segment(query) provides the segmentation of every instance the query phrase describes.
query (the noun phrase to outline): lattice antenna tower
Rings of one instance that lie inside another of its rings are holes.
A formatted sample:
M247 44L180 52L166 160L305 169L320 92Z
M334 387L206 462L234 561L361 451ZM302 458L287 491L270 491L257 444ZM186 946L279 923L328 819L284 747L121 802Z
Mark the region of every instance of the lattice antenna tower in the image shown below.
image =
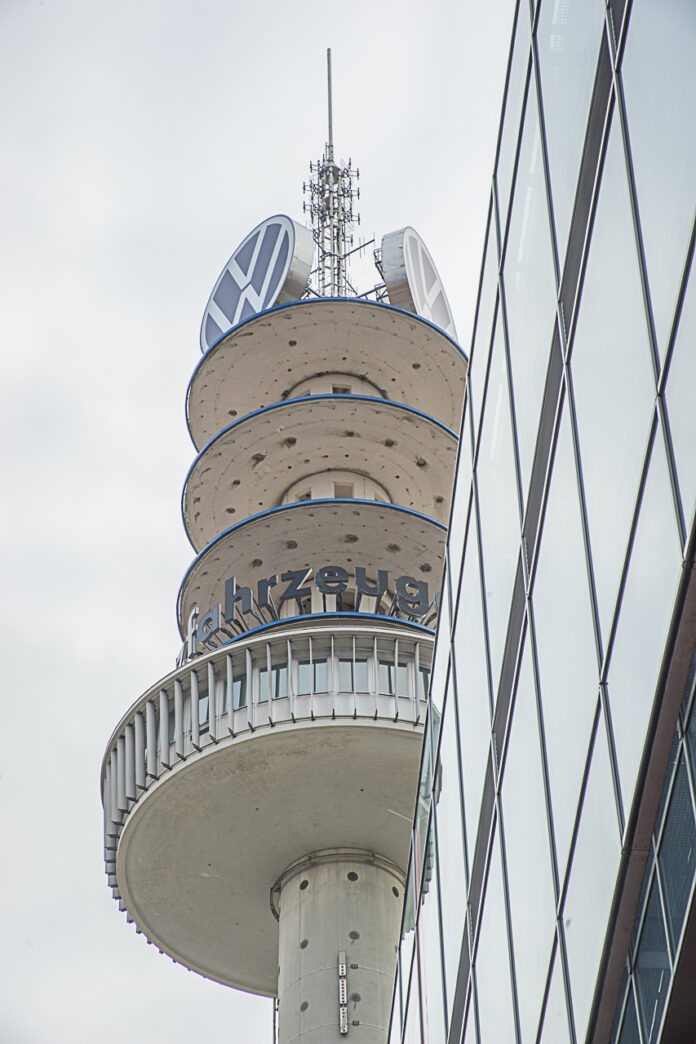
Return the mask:
M328 140L321 160L310 163L310 180L302 186L305 197L302 210L310 215L312 231L317 248L318 267L310 274L310 292L319 296L358 296L348 275L348 258L353 252L353 226L360 223L360 215L354 212L353 201L359 198L359 189L353 186L359 180L359 170L354 170L350 158L347 164L336 162L334 156L333 131L331 52L329 47L327 55L328 109Z

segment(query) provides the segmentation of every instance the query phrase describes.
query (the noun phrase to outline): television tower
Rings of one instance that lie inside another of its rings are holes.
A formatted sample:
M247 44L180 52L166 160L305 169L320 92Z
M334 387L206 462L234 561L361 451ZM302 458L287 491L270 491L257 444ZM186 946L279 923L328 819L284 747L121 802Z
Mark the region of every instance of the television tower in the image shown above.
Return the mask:
M214 286L201 328L202 355L185 397L188 425L197 454L184 483L181 512L195 555L179 590L177 608L182 644L175 668L145 692L120 719L107 745L101 773L106 871L114 895L137 931L176 961L222 984L278 998L277 1033L279 1043L326 1044L345 1039L384 1044L389 1020L441 577L467 361L457 344L446 298L429 253L409 227L383 237L379 262L382 285L358 296L349 279L355 187L352 167L334 160L329 52L329 140L308 188L312 231L281 214L263 221L241 242Z

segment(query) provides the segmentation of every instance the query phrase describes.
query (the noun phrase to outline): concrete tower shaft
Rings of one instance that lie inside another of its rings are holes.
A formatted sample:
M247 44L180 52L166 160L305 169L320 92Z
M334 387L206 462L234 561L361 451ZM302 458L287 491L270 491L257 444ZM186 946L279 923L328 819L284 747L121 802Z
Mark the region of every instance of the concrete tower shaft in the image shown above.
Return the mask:
M391 1004L394 966L403 903L404 875L397 867L373 853L356 850L337 849L311 854L291 865L271 892L279 915L279 1044L300 1040L305 1044L338 1044L351 1028L364 1044L384 1044L389 1027L383 1016ZM336 999L340 1010L338 1024L336 1018Z

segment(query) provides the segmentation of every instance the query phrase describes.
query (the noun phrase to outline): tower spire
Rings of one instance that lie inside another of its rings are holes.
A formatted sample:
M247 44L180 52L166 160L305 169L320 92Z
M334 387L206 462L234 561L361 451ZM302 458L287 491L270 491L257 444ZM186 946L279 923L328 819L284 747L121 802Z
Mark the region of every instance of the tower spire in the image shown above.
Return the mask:
M311 290L319 296L343 297L357 295L348 275L348 257L353 245L353 225L360 222L360 216L353 211L353 200L359 198L359 190L353 186L359 177L359 170L353 170L350 158L348 163L336 163L334 156L333 127L331 48L327 48L328 138L321 160L310 163L310 181L303 186L306 198L302 209L310 215L313 236L317 247L318 262L310 283Z
M332 102L332 82L331 59L331 49L327 47L327 77L328 99L328 142L327 151L329 160L333 163L333 125Z

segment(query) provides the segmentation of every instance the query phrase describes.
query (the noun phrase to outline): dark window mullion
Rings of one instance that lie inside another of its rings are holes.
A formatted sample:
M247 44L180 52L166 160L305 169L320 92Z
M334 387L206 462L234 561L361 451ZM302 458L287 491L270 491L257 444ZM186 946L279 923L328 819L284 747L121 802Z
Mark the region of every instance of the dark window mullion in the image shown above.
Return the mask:
M485 588L485 576L483 558L483 549L481 537L481 526L477 476L474 471L473 480L474 507L476 514L476 529L477 547L479 559L479 581L482 610L486 668L488 683L489 714L492 726L495 709L489 633L489 627Z
M648 276L642 230L635 183L635 179L622 78L616 66L616 53L613 35L607 22L607 32L612 60L612 72L615 96L626 171L629 199L645 314L654 380L657 388L660 371L660 362Z
M502 803L500 799L500 777L499 779L495 800L498 820L498 841L500 849L503 898L505 909L505 920L512 999L513 1014L516 1038L517 1044L521 1044L521 1035L517 981L511 920L507 858ZM519 671L521 664L521 656L518 670Z
M552 432L550 438L548 455L544 463L545 468L544 485L540 497L541 502L539 507L538 518L533 546L525 548L527 555L523 560L527 572L525 576L526 592L532 592L540 553L546 510L550 493L557 445L560 432L563 409L565 398L565 386L561 370L554 412Z
M560 889L555 834L550 787L547 752L542 702L540 688L540 676L538 664L535 626L533 605L530 597L527 603L528 624L527 633L527 639L530 644L532 656L532 667L534 682L538 732L542 764L541 763L550 853L551 857L555 907L558 912Z
M670 964L670 976L673 977L674 969L674 954L672 946L665 889L660 863L657 851L655 852L655 879L657 883L663 926L663 930L666 942L668 959Z
M696 241L696 213L692 225L689 243L687 249L686 258L669 336L668 346L663 363L662 370L658 384L658 394L662 395L666 387L676 339L678 334L680 318L690 278Z
M557 921L558 948L560 956L564 991L566 1002L566 1011L571 1044L577 1044L577 1036L575 1028L575 1018L571 987L564 927L561 916Z
M468 844L466 830L466 808L464 798L463 778L461 768L463 761L459 715L459 700L457 683L456 654L453 644L450 651L451 661L451 668L450 677L452 681L451 696L454 700L454 715L457 755L458 760L457 767L457 774L460 802L461 824L463 843L465 882L465 891L468 896L470 883ZM443 721L445 710L443 707Z
M669 478L682 556L686 548L687 536L686 523L676 464L667 403L663 395L658 395L656 402L664 444Z
M532 64L536 87L537 111L540 139L548 219L550 228L552 255L556 288L556 296L558 300L560 282L560 271L551 186L546 129L544 115L543 99L537 41L536 34L532 39Z
M579 437L572 377L567 360L564 367L565 375L565 386L573 455L575 467L580 510L580 517L590 600L590 608L597 655L598 665L603 663L604 658L597 597L596 584L588 521L587 508L579 443Z
M445 953L443 931L443 915L442 892L440 878L439 835L438 829L436 801L431 801L431 824L433 832L433 840L435 855L435 878L439 916L438 921L438 932L441 972L441 978L445 1032L449 1035L449 1014L447 990ZM436 767L439 762L435 762Z
M650 467L655 449L657 426L657 411L653 410L645 453L627 541L614 609L612 622L607 640L600 676L600 681L606 681L610 668L613 649L632 553Z

